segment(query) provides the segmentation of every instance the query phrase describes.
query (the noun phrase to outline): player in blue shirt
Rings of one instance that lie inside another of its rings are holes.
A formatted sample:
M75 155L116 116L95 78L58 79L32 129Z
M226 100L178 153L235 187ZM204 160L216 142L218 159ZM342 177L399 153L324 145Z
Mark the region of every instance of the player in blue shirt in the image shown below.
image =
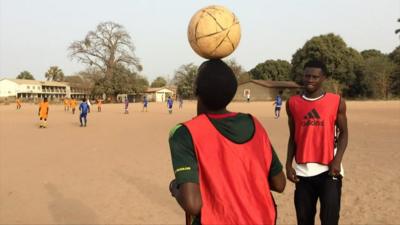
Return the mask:
M171 97L172 96L168 96L167 103L168 110L171 115L172 113L172 111L173 101Z
M147 112L148 102L147 96L144 96L143 101L143 108L142 112L145 112L143 111Z
M86 127L87 123L87 114L90 113L90 107L87 103L87 102L86 98L83 98L82 103L81 102L79 107L80 113L80 125L81 127L84 126Z
M280 112L282 105L282 98L281 96L283 92L281 89L278 93L278 94L275 98L275 102L272 104L275 105L275 119L278 119L280 116Z
M128 109L129 105L129 101L127 97L126 97L124 101L125 109L125 114L128 114L129 113Z

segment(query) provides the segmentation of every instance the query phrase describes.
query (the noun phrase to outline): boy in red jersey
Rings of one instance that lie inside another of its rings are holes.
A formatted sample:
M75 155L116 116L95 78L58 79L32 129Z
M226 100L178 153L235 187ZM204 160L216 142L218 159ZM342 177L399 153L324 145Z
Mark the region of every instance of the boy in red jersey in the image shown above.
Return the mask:
M345 101L338 95L330 93L325 93L322 88L322 85L327 76L327 70L325 65L321 61L313 60L306 63L304 67L303 83L305 90L303 94L293 96L286 102L286 107L289 123L290 134L288 146L286 166L287 178L296 184L295 196L294 197L298 225L313 225L315 221L316 207L317 201L319 197L321 208L320 217L322 225L333 225L338 224L339 219L341 192L343 170L341 164L348 141L348 134ZM335 148L335 141L336 129L340 130L337 139L337 148ZM293 158L296 160L293 168Z
M170 184L170 191L180 205L191 218L190 224L276 224L276 208L270 191L282 192L285 187L285 176L282 170L282 166L271 145L267 134L259 121L249 114L230 112L225 108L232 99L237 89L237 82L232 69L220 60L210 60L203 63L199 68L195 84L195 93L197 97L197 116L191 120L177 126L171 130L169 139L175 178Z

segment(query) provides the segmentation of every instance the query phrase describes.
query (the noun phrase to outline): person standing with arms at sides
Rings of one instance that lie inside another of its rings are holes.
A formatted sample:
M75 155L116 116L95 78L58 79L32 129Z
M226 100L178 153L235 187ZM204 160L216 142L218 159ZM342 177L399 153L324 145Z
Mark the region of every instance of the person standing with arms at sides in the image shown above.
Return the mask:
M70 100L71 104L72 114L75 114L75 110L76 110L77 103L75 98L73 98Z
M148 101L147 96L144 96L143 99L143 107L142 112L145 112L143 111L147 112L148 105Z
M278 119L280 117L280 113L282 104L282 96L283 92L284 91L280 90L277 95L273 104L274 106L275 104L275 119Z
M286 106L290 134L288 144L286 167L287 177L290 181L294 182L296 187L294 199L298 225L311 225L315 224L316 205L319 198L321 208L320 213L321 225L337 225L339 221L343 170L342 165L342 159L348 143L348 133L345 100L338 95L324 92L321 86L328 76L325 64L317 60L313 60L306 63L304 67L303 84L305 88L304 93L293 96L287 101ZM337 148L335 148L335 132L337 128L339 132L337 139ZM294 168L292 164L295 158Z
M128 114L129 113L128 109L129 105L129 101L127 97L126 97L124 101L125 114Z
M17 110L21 109L21 102L20 98L17 98L16 101L16 106Z
M276 208L271 191L283 192L286 182L281 163L274 151L267 134L261 123L253 115L243 113L229 112L226 108L233 98L237 89L237 81L231 68L221 60L207 60L199 67L195 85L195 94L197 98L197 117L178 125L171 130L169 141L175 178L170 184L170 192L187 214L187 224L198 225L220 224L263 225L273 225L276 221Z
M183 97L181 96L179 96L179 109L182 109L183 107Z
M49 110L49 105L47 97L44 97L43 102L40 103L39 108L38 114L40 119L40 123L39 127L42 128L46 128L47 126L47 121Z
M98 112L101 112L102 106L102 99L98 99L97 102L97 106Z
M90 113L90 106L87 102L87 99L85 98L83 98L82 102L81 102L79 107L80 113L80 124L81 128L82 126L86 127L87 125L87 114Z
M69 108L68 106L68 112L70 108L72 111L72 98L69 98L68 100L68 104Z
M246 97L247 99L247 103L250 103L250 91L247 91Z
M167 106L169 114L172 114L173 101L171 97L172 96L168 96L167 102Z
M91 106L90 98L87 98L86 100L86 104L87 103L90 108ZM84 96L84 98L85 98L85 97Z
M67 98L64 98L63 102L64 104L64 109L65 113L67 111L69 111L69 102Z

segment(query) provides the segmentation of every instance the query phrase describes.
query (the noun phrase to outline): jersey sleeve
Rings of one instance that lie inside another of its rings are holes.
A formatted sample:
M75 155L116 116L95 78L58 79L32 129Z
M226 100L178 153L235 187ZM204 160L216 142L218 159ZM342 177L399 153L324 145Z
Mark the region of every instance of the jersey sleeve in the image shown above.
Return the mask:
M177 184L181 184L190 182L193 183L199 183L198 172L198 164L196 154L195 156L194 146L191 135L189 131L184 125L178 125L170 131L169 144L170 148L173 167L174 172Z
M273 147L272 148L272 159L270 168L269 177L270 178L275 176L279 174L283 169L283 167Z

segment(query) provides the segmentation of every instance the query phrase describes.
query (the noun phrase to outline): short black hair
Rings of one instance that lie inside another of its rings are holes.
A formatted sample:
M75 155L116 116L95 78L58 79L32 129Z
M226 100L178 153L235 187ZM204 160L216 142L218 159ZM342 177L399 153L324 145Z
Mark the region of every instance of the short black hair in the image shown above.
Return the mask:
M325 63L320 60L313 59L308 61L307 61L304 66L303 69L310 68L320 68L324 76L328 76L328 71L326 66Z
M204 62L200 65L195 83L195 95L199 97L207 108L211 110L219 110L225 108L230 102L233 98L236 92L237 88L237 81L234 73L232 69L225 63L219 59L213 59Z

